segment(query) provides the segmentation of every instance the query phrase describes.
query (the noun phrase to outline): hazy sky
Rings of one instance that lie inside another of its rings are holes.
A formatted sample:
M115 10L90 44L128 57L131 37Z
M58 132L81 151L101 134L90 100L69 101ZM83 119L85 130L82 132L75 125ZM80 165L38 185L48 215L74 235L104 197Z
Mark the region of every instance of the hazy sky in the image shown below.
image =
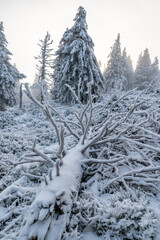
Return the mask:
M128 54L130 54L135 66L139 53L147 47L149 50L152 61L156 55L160 58L160 0L0 0L0 21L3 21L5 34L8 42L8 49L13 53L12 62L16 63L17 68L23 73L27 75L27 81L33 81L36 71L36 63L34 56L38 55L40 50L37 44L39 39L43 39L48 30L54 42L53 47L55 51L62 36L67 27L71 27L78 8L81 4L86 9L87 15L88 31L95 44L95 52L97 60L101 60L103 64L107 62L107 57L110 52L110 48L113 44L119 32L121 35L122 48L126 46Z

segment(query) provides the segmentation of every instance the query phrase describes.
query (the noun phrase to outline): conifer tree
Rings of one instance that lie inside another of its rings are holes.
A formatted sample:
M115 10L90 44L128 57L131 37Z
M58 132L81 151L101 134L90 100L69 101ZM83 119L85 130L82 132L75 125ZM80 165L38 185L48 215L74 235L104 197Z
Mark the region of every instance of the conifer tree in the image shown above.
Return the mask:
M53 66L53 61L52 56L53 58L52 50L51 46L53 42L53 39L52 41L50 35L47 31L47 33L44 39L45 40L40 40L40 43L37 44L41 47L40 55L37 55L39 56L34 58L37 59L39 63L37 66L38 72L38 80L39 86L41 89L41 104L44 100L44 94L46 94L52 83L51 73L51 69Z
M71 29L67 29L64 34L59 44L59 48L56 52L56 57L54 63L54 72L53 76L54 80L54 87L52 92L53 98L60 102L64 103L73 104L75 103L75 99L71 92L66 85L67 84L73 89L83 103L86 103L88 98L87 92L88 90L88 84L91 83L92 85L92 94L99 95L100 91L103 86L103 76L99 68L98 63L94 54L93 50L94 44L91 38L87 33L86 12L83 7L79 7L79 8L74 20L75 22Z
M112 48L111 49L111 53L109 54L109 58L108 62L107 67L104 73L105 79L105 87L108 92L110 92L112 88L113 89L117 89L124 90L126 89L127 82L126 78L124 74L122 63L121 49L120 38L120 34L118 34L117 38Z
M135 86L139 88L139 89L143 89L147 88L150 84L151 78L150 80L151 72L151 61L148 49L146 48L143 55L141 54L140 54L137 64L135 72Z
M122 66L124 74L125 77L127 81L127 85L126 85L125 89L128 90L133 88L133 69L132 62L130 56L127 56L126 48L124 48L122 55Z
M17 69L17 68L10 63L10 56L12 55L10 51L7 49L7 45L8 43L4 34L3 22L0 22L0 108L4 108L6 105L13 106L16 102L16 96L15 89L19 80L25 78L25 75L21 74Z
M150 84L153 88L157 87L160 87L160 75L159 66L159 62L158 57L155 57L154 61L151 65L150 81L152 83Z
M129 69L128 73L129 83L129 88L132 89L133 89L134 83L134 71L132 61L130 55L128 57L128 63L129 68L128 71Z
M98 62L99 68L103 67L102 66L102 63L100 59Z
M40 78L38 74L36 72L33 84L31 86L31 91L36 100L40 101L41 103L42 99L43 96L41 91L42 91L40 84L39 79Z

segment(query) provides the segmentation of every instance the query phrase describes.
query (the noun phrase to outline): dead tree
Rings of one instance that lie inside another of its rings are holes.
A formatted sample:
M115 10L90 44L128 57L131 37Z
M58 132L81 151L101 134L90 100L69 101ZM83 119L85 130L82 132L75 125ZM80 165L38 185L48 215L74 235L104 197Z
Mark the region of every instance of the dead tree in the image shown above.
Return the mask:
M96 109L98 105L92 105L93 98L91 95L91 89L89 86L89 102L85 107L80 103L82 109L80 115L76 114L77 121L76 127L80 133L78 136L77 131L73 131L70 124L76 124L71 121L69 122L60 115L55 108L49 105L43 105L36 100L32 95L27 85L26 88L26 93L30 99L40 107L41 107L53 126L55 130L59 147L56 152L52 152L52 157L47 153L42 152L36 146L36 142L30 150L34 152L36 158L32 158L33 162L45 161L51 168L48 175L44 177L44 186L35 199L31 206L28 214L23 224L19 238L25 240L49 240L51 235L53 240L60 240L69 222L73 200L77 197L82 175L82 165L88 166L88 176L93 176L92 170L92 166L106 166L107 172L112 172L105 182L104 189L108 189L114 184L122 184L127 191L132 191L131 186L142 186L149 189L153 189L154 192L159 190L156 184L160 181L158 172L160 167L155 158L156 154L160 152L159 136L153 129L149 130L145 129L144 125L149 124L149 120L139 122L135 119L129 124L129 120L131 116L144 102L139 100L139 96L135 99L134 103L130 105L129 109L125 112L115 114L113 111L115 104L119 103L127 94L121 97L111 106L106 117L99 124L94 124L95 115L102 113L107 108ZM58 128L56 121L52 118L51 110L57 114L60 122L64 123L64 125L77 142L76 146L66 153L64 149L64 139L63 130ZM32 160L27 156L23 156L25 162ZM123 166L127 169L124 174L120 172ZM134 156L134 152L138 153L138 157ZM16 164L23 164L23 161ZM72 94L75 94L71 88Z

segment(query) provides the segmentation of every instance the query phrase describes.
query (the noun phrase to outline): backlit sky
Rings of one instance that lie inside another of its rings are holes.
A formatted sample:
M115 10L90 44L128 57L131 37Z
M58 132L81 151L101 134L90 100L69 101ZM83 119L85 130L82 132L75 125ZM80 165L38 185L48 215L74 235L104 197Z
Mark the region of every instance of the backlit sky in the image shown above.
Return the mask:
M130 54L135 67L139 54L147 47L148 47L152 61L156 55L160 58L160 0L0 0L0 21L3 21L4 25L4 31L6 38L9 43L7 48L13 53L12 62L15 63L18 69L27 76L27 81L33 82L36 71L36 61L33 57L38 55L40 50L37 44L39 39L44 39L46 33L48 30L54 42L53 47L54 51L56 51L59 42L66 28L73 26L73 19L77 11L78 7L82 5L87 10L87 15L88 31L95 44L95 52L97 60L101 60L103 64L107 62L107 57L110 52L110 48L113 44L119 32L121 35L122 48L126 46L128 54Z

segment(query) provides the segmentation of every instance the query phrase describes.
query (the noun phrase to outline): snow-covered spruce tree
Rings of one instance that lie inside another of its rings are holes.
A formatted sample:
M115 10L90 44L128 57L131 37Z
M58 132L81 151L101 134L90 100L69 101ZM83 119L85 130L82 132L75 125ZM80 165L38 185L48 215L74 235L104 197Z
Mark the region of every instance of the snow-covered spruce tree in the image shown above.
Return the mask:
M127 80L124 74L124 72L122 64L121 48L120 43L120 34L118 34L117 38L112 48L111 49L111 53L109 54L109 58L108 62L107 67L104 73L105 81L105 87L107 92L110 92L112 88L113 89L118 89L125 90L127 85Z
M160 75L159 66L159 62L158 57L155 57L154 61L151 65L151 71L150 76L151 74L150 78L151 84L150 82L151 87L155 88L156 87L160 87Z
M131 56L127 56L126 48L125 47L122 53L122 65L125 77L126 77L127 83L126 87L127 91L128 89L132 89L133 87L133 70L132 61L130 57Z
M53 66L53 61L52 56L53 58L52 50L51 46L53 42L53 39L52 41L50 35L47 31L47 33L44 39L45 40L40 40L40 43L37 44L41 47L40 55L37 55L39 56L34 58L37 59L39 63L37 66L38 72L38 84L41 90L41 104L44 100L44 94L46 94L49 88L50 90L52 82L51 75L51 69Z
M24 75L20 73L19 72L16 67L12 65L9 61L10 61L11 52L7 49L7 43L8 43L4 34L3 22L0 22L0 108L4 109L6 105L13 106L16 102L16 97L15 88L19 80L25 78L25 75Z
M35 74L35 77L32 85L31 88L32 93L36 99L36 100L41 101L41 90L39 82L39 78L38 74Z
M91 38L87 33L86 12L83 7L79 7L78 12L76 15L74 20L75 22L71 29L67 29L64 34L60 42L59 47L55 54L56 57L54 63L54 72L53 76L54 80L54 86L52 92L54 99L62 103L73 104L75 103L75 99L66 85L67 84L72 87L78 96L82 103L86 103L88 98L88 85L91 81L92 87L92 94L99 95L100 91L103 87L103 76L99 68L98 63L94 54L93 50L94 44Z
M135 72L135 87L138 87L140 89L144 89L148 87L149 84L150 86L151 78L150 80L151 72L151 61L148 49L147 48L144 50L144 54L142 56L142 53L140 54L137 64Z

